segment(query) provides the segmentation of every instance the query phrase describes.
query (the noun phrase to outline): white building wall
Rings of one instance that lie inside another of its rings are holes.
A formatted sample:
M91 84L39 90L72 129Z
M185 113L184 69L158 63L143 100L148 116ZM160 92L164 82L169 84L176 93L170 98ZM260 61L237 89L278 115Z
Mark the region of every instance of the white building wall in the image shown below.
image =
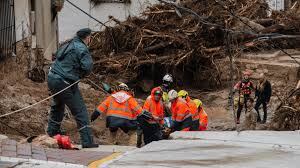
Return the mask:
M22 33L24 30L24 37L27 37L29 34L30 27L29 14L29 5L28 0L14 0L15 10L15 20L16 30L15 28L16 34L16 41L18 41L22 40Z
M107 16L113 16L118 19L122 21L126 20L127 16L138 16L141 12L145 10L147 6L157 3L159 2L155 0L131 0L131 4L115 3L103 3L99 5L94 7L90 4L89 0L69 0L96 18L100 21L105 23L109 20ZM100 25L95 21L90 18L86 15L75 8L67 2L65 1L64 7L60 13L58 17L59 33L59 42L64 41L73 37L77 30L81 28L88 27L93 30L97 31L101 29L101 25Z
M285 8L284 0L267 0L267 4L268 3L271 10L276 10L281 11L279 10L284 10Z

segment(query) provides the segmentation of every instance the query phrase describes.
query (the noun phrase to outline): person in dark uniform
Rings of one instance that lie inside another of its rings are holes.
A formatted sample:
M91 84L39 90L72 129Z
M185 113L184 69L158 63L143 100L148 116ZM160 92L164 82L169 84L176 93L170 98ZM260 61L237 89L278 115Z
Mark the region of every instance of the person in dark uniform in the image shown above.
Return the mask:
M266 123L267 117L267 105L270 101L271 96L272 92L271 84L266 78L264 74L260 74L260 77L258 85L256 86L255 93L256 103L255 107L254 107L257 112L258 115L257 122ZM262 104L263 105L263 109L264 113L263 120L261 121L260 113L259 112L259 108Z
M56 58L50 69L48 76L48 87L52 94L54 94L75 83L76 84L59 94L53 97L51 104L51 109L49 118L47 131L48 135L52 137L58 134L61 134L61 123L64 117L64 113L65 105L67 105L75 119L77 123L78 130L80 134L82 146L83 148L87 148L98 147L98 144L94 144L90 126L87 109L84 102L77 83L76 82L83 78L91 72L93 65L93 61L90 53L87 46L90 42L91 36L91 29L85 28L78 31L73 39L69 42L59 48L56 54Z

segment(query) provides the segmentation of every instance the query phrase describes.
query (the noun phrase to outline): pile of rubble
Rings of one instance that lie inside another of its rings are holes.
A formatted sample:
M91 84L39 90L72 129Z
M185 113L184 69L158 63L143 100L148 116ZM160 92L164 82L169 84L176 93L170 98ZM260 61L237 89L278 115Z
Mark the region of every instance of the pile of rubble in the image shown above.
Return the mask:
M271 130L299 130L300 128L300 89L296 89L298 90L292 90L282 101L281 99L281 103L277 108L272 118L270 126L269 126Z
M126 21L122 22L112 17L109 18L117 24L114 28L108 27L104 31L93 34L93 38L91 46L92 51L95 62L95 74L105 77L109 76L116 80L122 78L124 82L135 81L140 78L148 77L152 79L160 79L162 74L166 72L172 73L177 79L177 81L183 80L184 76L188 73L192 81L206 81L217 84L220 83L218 68L214 62L218 59L222 59L228 55L226 48L227 34L230 33L230 47L234 56L238 56L242 51L246 51L266 49L272 49L269 47L294 48L300 44L295 38L291 38L290 35L294 36L299 34L300 30L300 18L297 12L298 7L296 3L292 9L287 12L273 12L269 18L268 13L269 9L267 4L264 0L248 1L244 0L236 1L202 0L204 1L186 0L177 3L165 0L160 0L161 3L148 8L141 17L130 17Z

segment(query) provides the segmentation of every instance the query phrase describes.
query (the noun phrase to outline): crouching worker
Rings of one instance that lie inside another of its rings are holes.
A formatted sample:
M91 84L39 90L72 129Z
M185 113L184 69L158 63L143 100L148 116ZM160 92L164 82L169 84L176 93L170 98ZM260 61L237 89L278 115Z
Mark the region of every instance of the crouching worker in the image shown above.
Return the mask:
M192 101L188 95L188 92L184 90L182 90L178 92L178 96L185 100L187 103L190 109L190 110L192 117L193 122L191 128L188 130L193 131L198 131L199 129L199 112L196 105L194 101Z
M144 139L144 143L147 144L153 141L157 141L162 139L162 131L164 116L164 106L162 100L163 92L160 87L155 87L157 88L152 89L151 94L146 100L144 104L143 108L145 111L149 111L152 115L152 119L148 120L145 119L145 117L139 117L138 120L143 131Z
M199 117L199 129L200 131L204 131L207 130L208 120L208 116L206 112L204 110L202 105L202 101L198 99L195 99L193 100L196 105L197 109L198 109Z
M172 132L175 131L180 131L186 129L190 129L192 125L192 117L189 106L185 100L179 97L178 98L178 94L175 90L171 90L170 92L169 90L168 96L171 103L172 121L173 121L172 128Z
M129 145L136 145L137 140L137 136L136 132L137 128L137 116L141 115L143 110L129 92L129 88L126 84L122 83L118 86L119 91L115 92L105 99L95 110L91 116L91 122L95 121L102 113L106 115L106 125L110 131L110 137L114 145L119 143L116 138L118 129L120 129L124 132L129 135Z

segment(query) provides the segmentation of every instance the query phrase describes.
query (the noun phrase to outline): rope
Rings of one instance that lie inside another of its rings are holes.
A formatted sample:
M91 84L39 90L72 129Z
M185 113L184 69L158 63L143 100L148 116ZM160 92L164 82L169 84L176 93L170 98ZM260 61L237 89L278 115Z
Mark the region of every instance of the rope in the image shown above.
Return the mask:
M1 118L17 113L28 109L41 103L52 98L57 95L63 92L76 84L80 82L80 80L77 80L77 81L67 87L52 95L38 102L31 105L25 107L21 109L19 109L15 111L5 114L1 115L0 118Z

